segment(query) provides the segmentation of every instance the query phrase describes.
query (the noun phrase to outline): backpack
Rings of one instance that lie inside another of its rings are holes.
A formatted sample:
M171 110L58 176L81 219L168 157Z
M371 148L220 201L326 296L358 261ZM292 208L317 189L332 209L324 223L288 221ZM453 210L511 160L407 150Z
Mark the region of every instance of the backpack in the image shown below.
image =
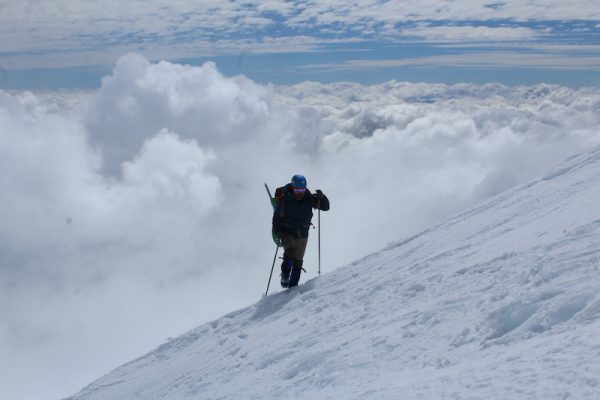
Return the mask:
M280 187L275 190L274 199L274 208L276 208L280 203L282 201L285 194L285 192L286 186L281 186L283 187Z

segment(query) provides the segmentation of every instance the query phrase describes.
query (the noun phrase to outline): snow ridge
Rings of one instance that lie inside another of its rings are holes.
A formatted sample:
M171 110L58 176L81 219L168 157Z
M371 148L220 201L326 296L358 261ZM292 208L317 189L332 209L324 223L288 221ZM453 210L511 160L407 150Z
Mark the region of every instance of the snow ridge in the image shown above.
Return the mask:
M542 177L490 199L427 230L287 292L276 293L251 306L204 325L166 343L144 357L120 367L74 395L68 400L169 399L446 399L594 399L600 394L600 278L599 273L600 251L600 147L571 158Z

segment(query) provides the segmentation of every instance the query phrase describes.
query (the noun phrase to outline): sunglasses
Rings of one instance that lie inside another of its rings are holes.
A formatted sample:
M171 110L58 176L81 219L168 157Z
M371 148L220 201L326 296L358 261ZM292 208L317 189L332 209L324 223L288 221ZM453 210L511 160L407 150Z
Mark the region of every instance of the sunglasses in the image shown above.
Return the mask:
M301 194L299 193L304 193L306 190L306 188L293 188L294 193Z

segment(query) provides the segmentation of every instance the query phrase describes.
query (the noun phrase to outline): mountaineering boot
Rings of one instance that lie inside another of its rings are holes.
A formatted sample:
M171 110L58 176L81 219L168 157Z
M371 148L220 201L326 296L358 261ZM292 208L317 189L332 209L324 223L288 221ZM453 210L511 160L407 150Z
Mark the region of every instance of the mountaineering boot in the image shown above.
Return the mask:
M281 286L284 288L288 288L289 286L289 275L288 275L283 272L281 274Z
M283 261L281 265L281 286L284 288L288 288L290 283L290 275L294 261L293 259L289 259L284 257Z
M294 287L298 285L302 270L303 261L301 260L294 260L289 281L289 288Z

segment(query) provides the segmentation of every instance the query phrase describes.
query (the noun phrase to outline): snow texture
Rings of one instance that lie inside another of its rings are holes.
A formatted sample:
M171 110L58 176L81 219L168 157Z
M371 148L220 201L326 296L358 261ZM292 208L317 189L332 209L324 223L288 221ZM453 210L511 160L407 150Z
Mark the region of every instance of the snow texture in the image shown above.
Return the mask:
M600 280L598 266L600 259L600 210L596 205L600 194L600 147L593 151L575 156L540 178L495 197L432 228L289 291L274 294L249 307L227 315L165 343L152 352L113 371L68 400L173 399L479 399L596 399L600 394Z

